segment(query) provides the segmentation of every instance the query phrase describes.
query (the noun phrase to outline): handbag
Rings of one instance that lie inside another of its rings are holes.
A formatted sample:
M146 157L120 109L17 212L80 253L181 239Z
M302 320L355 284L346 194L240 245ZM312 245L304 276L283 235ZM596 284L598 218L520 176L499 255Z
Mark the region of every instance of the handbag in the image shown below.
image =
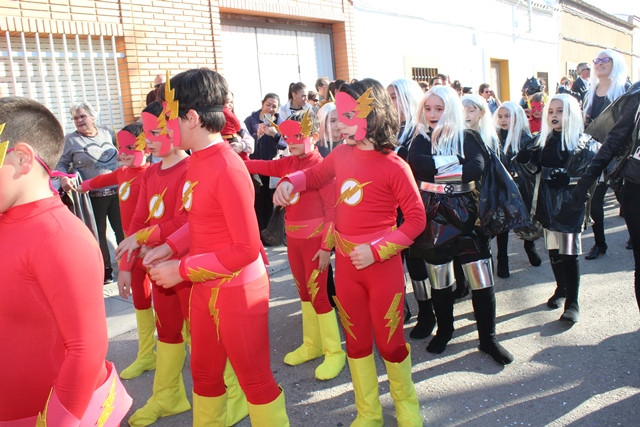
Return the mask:
M59 194L63 203L70 209L72 213L82 221L91 231L97 240L98 240L97 226L95 220L91 200L88 193L83 193L75 191L66 192L60 188L59 190ZM76 189L81 187L82 180L77 173L75 179Z
M479 195L479 232L488 237L492 237L516 228L531 226L531 222L524 202L515 182L494 151L488 148L478 139L479 135L475 134L475 140L483 149L485 153L485 166L480 184Z

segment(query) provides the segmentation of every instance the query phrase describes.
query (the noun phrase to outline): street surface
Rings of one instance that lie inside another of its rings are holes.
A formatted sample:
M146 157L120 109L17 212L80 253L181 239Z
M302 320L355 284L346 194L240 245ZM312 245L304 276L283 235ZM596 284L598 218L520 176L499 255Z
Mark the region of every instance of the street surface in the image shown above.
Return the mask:
M514 356L515 362L503 368L477 350L478 342L470 296L455 305L455 335L443 355L431 355L425 349L428 340L410 340L408 334L415 321L417 308L409 283L407 289L413 317L404 329L412 350L413 376L425 425L444 426L506 426L515 425L638 426L640 402L640 316L633 289L633 253L624 248L628 233L610 192L605 205L608 252L592 262L579 257L582 276L580 297L581 319L572 327L558 320L563 311L547 309L546 303L555 286L547 254L540 239L536 245L543 260L541 267L530 267L521 242L511 233L509 246L511 277L507 279L496 278L498 321L498 339ZM286 247L266 248L277 272L272 275L270 325L272 366L275 377L285 391L288 412L292 426L348 426L355 416L353 391L347 366L334 380L322 382L313 379L317 360L297 367L286 366L281 359L301 343L300 305L292 277L286 266ZM117 328L130 330L134 326L130 312L126 326L110 324L110 343L108 357L121 370L134 359L137 346L137 336L134 330L114 336ZM123 382L134 400L132 411L142 406L151 394L153 372L148 372L137 378ZM397 425L383 361L377 356L378 377L386 427ZM157 421L156 426L191 426L191 412ZM590 227L583 236L583 252L588 252L594 242ZM131 305L116 297L104 298L108 306ZM187 390L192 389L188 359L183 372ZM247 418L237 426L251 426Z

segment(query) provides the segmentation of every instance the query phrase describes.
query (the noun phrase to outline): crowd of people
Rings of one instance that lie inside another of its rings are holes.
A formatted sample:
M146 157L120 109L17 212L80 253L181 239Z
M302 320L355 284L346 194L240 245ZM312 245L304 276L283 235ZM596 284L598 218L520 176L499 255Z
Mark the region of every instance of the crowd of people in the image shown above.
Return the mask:
M575 83L563 77L554 95L546 94L545 83L534 77L524 83L521 99L501 102L489 84L480 84L477 93L440 73L428 82L398 79L385 86L373 79L342 81L319 77L312 92L301 82L291 83L285 103L274 93L265 94L258 109L242 122L234 113L233 95L222 75L204 68L157 76L139 120L115 133L96 124L97 112L85 101L69 108L77 131L64 136L57 120L44 106L23 97L0 98L0 255L16 260L0 273L4 284L2 310L3 351L10 357L1 369L6 382L0 393L0 424L21 425L45 422L51 425L119 425L131 405L124 381L155 369L151 398L127 420L130 426L152 425L157 419L193 410L193 426L229 426L248 416L255 426L288 426L285 392L275 381L270 365L268 260L264 248L270 237L264 230L280 229L286 237L289 263L301 303L302 344L285 355L283 363L293 366L319 359L314 375L319 381L333 380L348 364L358 413L352 425L383 425L373 346L384 361L399 426L422 426L424 422L412 378L411 352L401 324L411 317L406 299L405 270L409 275L418 306L417 323L408 335L413 339L431 338L425 350L441 355L454 335L454 303L470 292L481 351L501 366L514 362L511 353L498 342L492 239L497 239L496 276L510 278L508 241L511 231L521 238L531 266L542 265L535 241L543 238L556 284L547 306L564 310L559 320L571 325L579 321L581 235L592 216L596 244L585 257L592 260L606 253L602 200L610 184L624 209L637 269L640 264L640 156L638 148L640 86L627 84L625 60L609 48L594 58L594 76L588 63L579 63ZM118 373L106 358L107 338L101 285L114 279L105 233L107 218L116 233L119 295L133 299L138 329L138 352L134 361ZM50 179L59 178L62 192L89 193L99 241L63 204ZM194 391L190 401L181 375L189 346ZM640 308L640 277L635 276L636 297ZM338 319L347 342L343 350Z

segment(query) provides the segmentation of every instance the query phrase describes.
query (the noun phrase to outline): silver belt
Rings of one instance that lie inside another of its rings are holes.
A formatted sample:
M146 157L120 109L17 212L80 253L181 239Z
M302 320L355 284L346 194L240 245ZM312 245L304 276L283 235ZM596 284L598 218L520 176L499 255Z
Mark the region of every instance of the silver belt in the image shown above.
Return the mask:
M428 182L420 182L420 189L424 191L441 194L453 194L466 193L474 190L476 186L474 181L467 183L456 184L448 183L439 184Z
M119 189L115 188L108 188L106 189L93 190L89 191L89 196L92 197L105 197L117 194Z

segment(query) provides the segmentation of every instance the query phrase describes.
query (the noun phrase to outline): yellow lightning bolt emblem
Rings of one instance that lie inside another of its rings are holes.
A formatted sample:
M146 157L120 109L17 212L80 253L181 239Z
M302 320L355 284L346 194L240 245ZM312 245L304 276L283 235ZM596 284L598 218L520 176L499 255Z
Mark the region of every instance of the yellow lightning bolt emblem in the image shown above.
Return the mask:
M337 308L339 317L345 331L347 333L354 339L358 340L357 339L351 329L353 325L350 320L350 316L346 312L339 301L337 296L333 296L333 298Z
M288 225L284 228L289 232L295 232L301 229L306 227L306 225Z
M212 280L222 279L220 285L221 285L231 280L239 274L240 270L234 273L230 274L226 274L213 272L201 267L195 269L187 267L187 271L188 269L187 276L191 282L203 282L207 281Z
M311 274L308 281L307 285L307 289L311 297L312 302L314 302L317 294L319 290L317 279L317 278L320 273L319 269L314 269Z
M402 296L402 293L397 293L392 301L388 311L384 317L388 322L385 326L391 329L389 331L388 342L389 342L399 323L402 316L401 315L398 310Z
M312 128L313 124L312 121L309 116L310 109L307 109L300 123L301 131L301 132L304 137L308 137L311 133Z
M159 225L153 225L153 226L142 229L137 232L136 233L136 242L141 245L146 243L149 239L150 237L158 226Z
M114 377L111 385L109 393L102 406L103 410L98 419L96 423L97 427L103 427L109 418L114 409L114 405L116 394L115 390L116 384L116 378Z
M168 119L175 119L178 117L179 109L179 101L175 99L175 89L171 89L170 74L169 70L166 70L166 80L164 96L165 94L165 100L167 103L167 109L170 114Z
M300 290L301 292L301 287L299 282L294 276L294 281L298 290L299 293L301 293Z
M332 222L331 222L328 229L324 242L326 247L331 249L334 248L335 244L335 235L334 226Z
M316 236L321 234L324 228L324 223L322 223L306 238L308 239Z
M390 242L385 245L380 245L377 250L379 256L381 260L387 260L396 255L403 250L408 247Z
M213 319L214 323L216 326L216 333L219 342L219 309L216 308L217 300L219 293L219 288L212 288L211 296L209 300L209 310L210 314Z
M341 251L343 255L347 256L356 248L357 244L348 240L343 238L338 232L334 232L335 242L335 246Z
M355 110L357 113L357 117L362 119L368 116L372 109L371 104L374 99L371 95L372 87L368 89L356 100L357 106Z
M373 181L371 181L361 184L356 181L351 181L356 183L354 186L350 188L344 189L341 193L334 207L343 202L344 202L355 195L360 191L367 185ZM349 203L353 205L358 203Z
M197 185L199 181L195 181L197 182L189 183L189 184L188 188L184 191L182 198L182 204L180 209L186 209L188 212L191 208L191 205L187 208L185 208L189 201L192 196L193 191L195 186Z
M153 216L154 218L156 214L158 209L159 209L163 202L163 198L167 190L167 188L165 188L161 194L157 197L153 205L145 222L148 222Z
M46 419L47 417L48 407L53 391L53 387L50 391L49 395L45 404L44 410L38 414L35 426L38 427L46 427L47 425Z
M144 132L141 132L138 136L136 140L135 146L135 150L143 152L145 150L146 146L146 136Z
M6 153L6 152L8 148L9 141L4 141L0 142L0 167L2 167ZM1 123L3 124L0 124L0 133L1 135L3 131L5 126L5 123Z
M120 186L119 199L121 201L123 201L122 197L128 192L132 183L136 178L137 177L135 177L130 180L123 183L121 187Z

